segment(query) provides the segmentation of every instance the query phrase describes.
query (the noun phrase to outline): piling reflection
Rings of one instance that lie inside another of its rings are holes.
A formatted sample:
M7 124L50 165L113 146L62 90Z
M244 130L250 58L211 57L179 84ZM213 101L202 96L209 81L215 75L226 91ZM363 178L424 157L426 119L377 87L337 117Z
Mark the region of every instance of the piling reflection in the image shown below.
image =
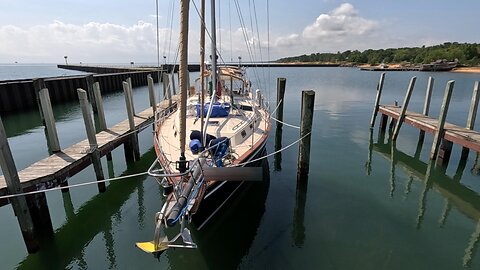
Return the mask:
M294 210L293 222L293 226L292 237L294 241L294 245L299 248L303 247L306 237L304 221L305 215L305 208L307 196L308 182L306 181L297 181L297 185Z
M282 127L278 125L277 125L276 129L275 138L275 151L277 152L274 156L274 170L277 171L281 171L282 155L281 151L279 151L282 147Z
M427 210L428 195L429 191L433 189L445 198L443 207L438 220L438 223L441 228L445 228L452 207L458 209L460 213L477 222L477 225L467 243L462 261L463 267L469 267L476 254L480 240L480 195L474 191L463 185L460 181L466 167L466 160L460 161L453 177L446 175L446 167L431 161L428 164L419 160L418 147L413 157L406 154L396 149L395 144L390 141L390 139L386 144L380 136L376 144L370 139L369 151L373 151L391 162L390 175L390 183L391 187L389 196L393 196L395 192L395 173L396 166L402 168L409 175L404 194L410 193L412 183L414 178L423 182L423 187L420 193L418 207L417 216L415 220L415 228L420 230ZM472 172L476 168L478 161L476 160ZM370 153L369 152L369 162L372 167Z
M114 238L112 232L112 220L121 220L121 207L139 187L143 185L143 181L146 176L141 176L125 181L115 181L110 183L107 193L97 195L93 197L78 209L77 213L73 213L73 207L69 193L63 193L64 199L64 205L67 218L66 222L59 228L55 232L53 238L42 242L40 251L35 254L30 254L18 265L18 269L37 269L40 267L46 269L67 269L72 262L77 261L79 268L85 269L89 268L83 257L85 247L99 234L103 234L104 236L107 253L107 258L110 265L117 266L116 257L114 247ZM131 174L147 170L149 163L155 156L154 150L151 149L142 156L142 161L130 165L125 174Z

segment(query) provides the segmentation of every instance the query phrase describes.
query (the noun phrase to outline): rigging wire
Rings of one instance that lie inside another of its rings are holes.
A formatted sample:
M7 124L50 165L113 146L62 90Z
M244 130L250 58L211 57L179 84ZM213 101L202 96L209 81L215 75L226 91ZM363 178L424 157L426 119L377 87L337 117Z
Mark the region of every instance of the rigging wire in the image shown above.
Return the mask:
M249 39L245 22L243 18L243 15L241 11L240 5L238 1L239 0L235 0L235 4L237 11L242 30L242 31L246 45L248 54L251 62L256 63L255 58L252 52L252 49L249 43ZM260 78L257 71L258 66L254 66L257 67L253 69L254 75L258 82L259 80L260 82Z
M231 9L231 1L229 1L229 28L230 44L230 51L231 55L230 62L233 63L233 51L232 34L232 30Z

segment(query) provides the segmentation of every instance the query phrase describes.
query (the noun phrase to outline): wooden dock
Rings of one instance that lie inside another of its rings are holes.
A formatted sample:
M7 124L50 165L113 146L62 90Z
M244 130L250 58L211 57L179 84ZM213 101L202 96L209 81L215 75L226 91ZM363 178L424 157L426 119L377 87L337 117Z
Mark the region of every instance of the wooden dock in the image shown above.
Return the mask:
M130 77L122 83L128 119L123 121L112 127L107 128L105 118L99 82L91 83L91 89L86 90L78 88L77 93L84 121L87 139L65 149L60 148L50 97L49 89L42 86L38 93L38 106L45 125L49 151L53 154L18 172L15 165L3 124L0 117L0 165L4 174L0 178L0 197L34 191L40 191L33 194L28 194L0 199L0 206L11 203L18 220L27 249L31 253L35 252L40 248L38 234L54 234L46 197L42 191L61 186L62 192L68 192L68 178L76 174L93 163L99 192L104 192L106 189L103 172L100 157L106 155L107 160L112 160L111 151L123 143L126 161L136 161L140 159L140 154L138 142L138 132L145 128L154 121L154 110L160 116L165 109L169 111L177 105L178 95L172 95L171 91L175 92L174 86L166 83L169 79L164 80L165 96L171 97L159 103L156 102L154 92L154 78L150 75L145 77L148 84L150 107L139 113L135 113L133 104L132 81ZM94 126L92 119L92 111L96 114L97 130Z
M373 112L370 127L374 127L376 117L378 113L382 114L379 127L380 131L384 134L388 121L390 117L390 130L393 131L391 136L392 141L396 141L402 124L405 123L417 128L420 130L419 140L418 145L423 144L425 132L432 133L434 136L430 156L431 161L437 159L437 164L446 165L447 167L451 152L454 143L463 147L461 156L461 160L466 160L470 149L480 153L480 132L473 131L477 112L480 94L479 87L480 83L477 80L474 85L470 109L468 114L466 127L462 127L446 122L446 118L455 82L451 80L447 83L439 117L436 119L428 116L429 112L431 95L434 83L434 79L430 77L427 85L423 113L412 112L407 110L411 95L415 85L416 77L411 78L402 106L392 105L381 105L380 100L386 73L382 73L377 88L377 93Z
M24 191L28 191L44 189L60 185L66 179L74 175L91 164L90 153L90 146L88 140L84 140L76 144L35 163L28 167L18 172L21 184ZM128 120L124 120L111 128L101 132L96 135L99 150L102 156L110 152L119 145L124 143L129 137L125 135L130 132ZM138 130L152 122L153 116L152 109L149 108L135 115L135 128ZM0 196L8 195L8 191L4 176L0 176ZM4 205L0 201L0 206Z
M444 128L444 139L451 142L468 148L477 152L480 152L480 132L475 131L462 127L448 123L445 123ZM419 113L411 112L407 111L405 115L404 123L408 124L421 130L432 134L436 134L439 123L438 119L432 118ZM400 118L402 109L400 106L388 105L379 105L379 113L386 115L391 118L397 120Z
M24 192L46 189L58 186L70 177L81 171L92 163L90 156L91 148L88 139L82 141L33 164L30 166L18 172L21 184ZM127 119L108 129L97 133L96 136L99 151L101 156L105 155L128 140L130 131L129 120ZM153 113L152 108L148 108L134 116L135 126L135 130L140 130L153 122ZM0 196L4 196L8 194L7 185L5 181L5 177L1 174L0 179ZM164 109L168 108L169 104L168 100L164 100L157 105L159 109ZM8 201L0 201L0 206L7 205ZM175 106L175 100L172 105ZM172 99L176 100L176 96Z

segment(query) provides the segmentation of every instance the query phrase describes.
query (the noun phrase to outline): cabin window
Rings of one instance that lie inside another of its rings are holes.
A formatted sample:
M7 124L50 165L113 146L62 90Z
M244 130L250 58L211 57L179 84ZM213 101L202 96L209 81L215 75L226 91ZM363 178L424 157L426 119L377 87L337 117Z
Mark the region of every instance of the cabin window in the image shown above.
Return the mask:
M250 126L250 129L253 129L253 124L250 124L249 128Z
M245 138L246 134L246 131L244 130L242 130L241 133L242 138Z

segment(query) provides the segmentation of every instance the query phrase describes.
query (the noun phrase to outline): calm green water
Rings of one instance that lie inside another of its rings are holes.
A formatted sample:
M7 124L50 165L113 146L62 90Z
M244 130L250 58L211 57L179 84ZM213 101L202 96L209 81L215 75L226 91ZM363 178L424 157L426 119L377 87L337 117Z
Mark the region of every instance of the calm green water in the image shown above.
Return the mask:
M270 166L270 182L266 189L249 190L217 217L205 231L192 233L199 248L195 250L168 250L157 260L133 247L135 242L151 240L154 230L153 217L162 205L161 191L154 180L147 176L109 184L106 194L98 194L96 186L72 189L68 195L50 191L47 196L55 232L54 238L42 240L42 251L32 255L27 254L11 206L0 207L0 259L3 269L136 269L154 268L169 269L466 269L478 269L480 265L479 243L480 235L480 176L476 174L475 153L471 153L466 164L459 164L460 148L455 146L449 166L445 169L434 168L428 179L425 175L432 138L427 134L423 147L416 157L418 130L404 125L396 145L392 146L387 137L380 138L376 129L370 133L369 124L379 73L346 68L272 68L270 85L274 90L276 77L287 77L284 121L298 125L301 90L312 89L316 91L315 113L313 126L310 175L305 196L296 193L297 145L282 153L281 170L274 168L274 157L268 159ZM410 77L417 76L417 83L409 109L421 111L428 75L436 78L430 115L437 116L447 80L454 79L456 83L447 121L465 125L474 80L479 80L480 76L468 74L399 72L387 74L382 103L402 102ZM22 168L48 155L40 121L35 112L3 117L18 168ZM116 176L146 171L154 157L150 128L140 134L142 161L126 165L121 147L113 152L113 163L109 164L103 159L104 171ZM55 107L61 145L65 147L86 137L78 106L73 103ZM119 94L105 97L108 124L113 125L126 117L123 96ZM137 111L147 107L148 99L146 88L137 88L134 93ZM298 130L284 126L283 131L283 146L287 145L298 138ZM80 183L94 178L93 169L89 168L71 179L69 183ZM274 124L267 148L270 153L274 151ZM259 77L269 72L260 71ZM172 236L176 230L167 230Z

